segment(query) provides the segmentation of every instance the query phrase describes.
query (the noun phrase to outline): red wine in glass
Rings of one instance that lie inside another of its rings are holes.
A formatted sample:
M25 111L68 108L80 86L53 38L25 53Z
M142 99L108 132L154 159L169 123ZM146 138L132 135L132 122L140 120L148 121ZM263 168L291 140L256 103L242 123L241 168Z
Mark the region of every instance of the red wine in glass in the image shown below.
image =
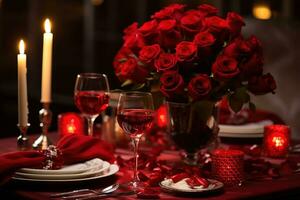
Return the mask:
M124 131L127 134L131 137L140 137L145 131L151 127L154 117L154 112L153 110L145 109L124 109L117 114L117 119L120 126Z
M103 91L77 91L75 94L75 103L78 108L83 114L94 115L98 115L108 107L109 99L109 97L107 93Z

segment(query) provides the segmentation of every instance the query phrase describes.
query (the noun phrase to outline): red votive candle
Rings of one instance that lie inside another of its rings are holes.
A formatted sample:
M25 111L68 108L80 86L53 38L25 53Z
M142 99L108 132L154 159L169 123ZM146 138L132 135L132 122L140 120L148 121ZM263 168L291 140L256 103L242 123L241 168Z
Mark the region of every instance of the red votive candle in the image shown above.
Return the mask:
M279 158L287 156L290 142L290 129L288 126L284 125L269 125L264 127L264 151L266 156L275 158Z
M82 117L79 114L71 112L67 112L69 113L63 113L59 115L58 116L58 131L61 137L67 134L84 134L84 121Z
M238 185L244 181L244 154L242 151L238 150L234 150L216 149L212 154L212 174L214 178L222 182L226 185L230 186L234 185Z

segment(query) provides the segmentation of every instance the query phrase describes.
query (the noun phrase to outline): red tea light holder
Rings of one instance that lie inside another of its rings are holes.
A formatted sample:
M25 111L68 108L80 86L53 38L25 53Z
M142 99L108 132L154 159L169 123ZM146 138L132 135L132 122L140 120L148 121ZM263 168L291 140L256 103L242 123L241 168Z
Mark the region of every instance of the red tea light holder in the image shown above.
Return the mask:
M287 156L288 154L290 143L290 130L289 126L283 125L269 125L264 127L264 152L265 156L275 158L282 158Z
M245 180L244 169L244 154L242 151L238 150L234 150L216 149L212 154L212 174L214 178L222 182L227 186L233 186L237 185L240 186L243 182Z
M162 128L166 128L167 124L167 108L165 104L161 105L157 110L156 115L157 113L156 118L157 116L156 122L158 126L158 127Z
M58 131L61 137L70 134L84 134L84 120L81 116L81 115L76 113L70 112L66 113L63 113L59 115L58 116Z

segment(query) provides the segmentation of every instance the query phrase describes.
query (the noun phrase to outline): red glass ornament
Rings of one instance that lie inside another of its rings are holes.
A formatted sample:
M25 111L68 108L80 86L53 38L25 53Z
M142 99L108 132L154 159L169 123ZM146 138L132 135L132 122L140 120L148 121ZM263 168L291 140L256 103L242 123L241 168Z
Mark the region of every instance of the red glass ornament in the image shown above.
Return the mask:
M222 182L226 185L236 185L241 184L244 180L244 154L242 151L238 150L228 149L230 150L220 149L216 149L212 154L212 174L214 178Z
M79 114L71 112L67 112L69 113L63 113L59 115L58 116L58 131L61 137L67 134L84 134L84 120Z
M288 126L284 125L269 125L264 127L264 151L266 155L267 156L275 158L278 158L287 156L290 143L290 129Z

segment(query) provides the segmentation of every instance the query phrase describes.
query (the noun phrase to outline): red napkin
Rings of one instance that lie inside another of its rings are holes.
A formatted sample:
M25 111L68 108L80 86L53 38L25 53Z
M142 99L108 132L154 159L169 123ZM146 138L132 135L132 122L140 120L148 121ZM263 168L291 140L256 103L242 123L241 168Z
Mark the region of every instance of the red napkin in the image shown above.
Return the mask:
M230 110L227 99L225 98L224 98L219 105L219 123L222 124L236 124L234 125L242 124L259 122L265 120L270 120L275 124L285 124L285 123L279 116L274 113L267 111L259 109L256 109L256 111L253 111L249 109L243 109L238 113L234 114L234 112Z
M97 157L110 162L114 162L113 150L113 146L100 139L87 136L80 135L74 134L70 134L72 135L67 135L60 139L57 144L57 148L62 152L62 159L65 165L67 165L84 161ZM44 162L46 158L44 153L41 151L35 151L31 150L29 151L20 151L7 153L0 155L0 184L6 182L17 169L25 167L36 168L42 168Z

